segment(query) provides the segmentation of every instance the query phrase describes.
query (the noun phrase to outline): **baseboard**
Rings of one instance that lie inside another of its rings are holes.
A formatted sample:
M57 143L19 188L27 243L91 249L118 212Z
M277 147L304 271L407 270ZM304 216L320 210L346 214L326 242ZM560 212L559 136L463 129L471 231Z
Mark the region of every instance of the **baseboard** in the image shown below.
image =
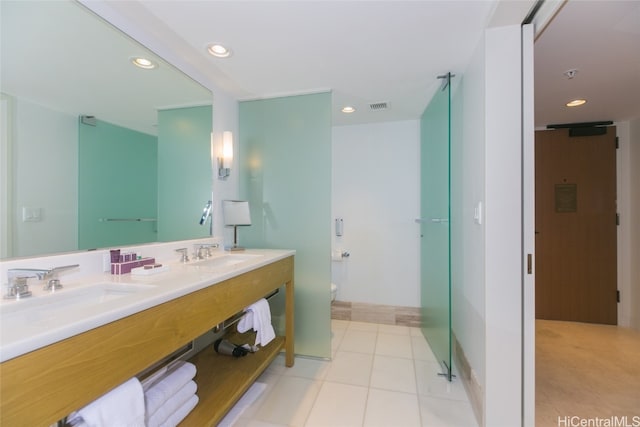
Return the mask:
M477 422L479 426L483 426L483 395L482 388L475 373L475 372L469 363L462 347L453 333L452 332L453 348L453 355L458 371L459 378L462 382L464 386L473 410Z

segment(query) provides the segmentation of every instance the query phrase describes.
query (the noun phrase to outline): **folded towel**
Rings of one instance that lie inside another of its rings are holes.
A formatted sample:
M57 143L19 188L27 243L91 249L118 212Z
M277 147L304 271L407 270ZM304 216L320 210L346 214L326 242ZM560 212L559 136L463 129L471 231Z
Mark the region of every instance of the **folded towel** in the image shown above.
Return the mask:
M69 423L73 425L82 425L90 427L118 426L121 427L145 427L145 407L142 387L140 383L136 378L132 378L94 401L81 409L69 415Z
M242 333L252 329L256 331L256 338L255 345L266 345L275 338L275 332L273 327L271 324L271 316L269 304L266 299L262 298L245 309L245 314L238 323L237 330Z
M147 427L156 427L162 425L171 416L195 394L197 390L197 384L193 381L189 381L189 382L168 399L164 403L161 407L156 410L153 414L147 413Z
M194 395L185 403L164 422L161 427L176 427L193 409L197 404L199 400L198 395Z
M159 407L185 385L194 378L196 371L195 365L187 362L180 362L168 369L166 373L152 384L144 393L144 401L146 405L147 414L154 414Z

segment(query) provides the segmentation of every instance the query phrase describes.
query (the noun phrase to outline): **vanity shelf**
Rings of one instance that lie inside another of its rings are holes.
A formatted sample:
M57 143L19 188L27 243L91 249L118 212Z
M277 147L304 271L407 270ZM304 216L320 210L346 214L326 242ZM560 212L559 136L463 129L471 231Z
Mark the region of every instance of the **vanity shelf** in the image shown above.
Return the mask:
M291 255L194 292L6 361L0 364L0 426L29 426L50 425L94 400L203 334L257 300L285 285L285 336L278 337L263 349L240 360L214 354L211 346L193 358L198 370L196 378L200 402L183 424L201 427L217 423L283 348L285 352L285 366L294 366L294 285L293 281L294 257Z
M192 427L213 426L220 422L229 410L241 397L280 352L284 347L285 337L276 337L273 341L257 352L238 358L218 354L213 350L213 346L209 346L188 361L197 366L196 381L198 388L199 403L186 419L181 422L180 427ZM253 343L255 334L242 334L242 338L228 338L235 343Z

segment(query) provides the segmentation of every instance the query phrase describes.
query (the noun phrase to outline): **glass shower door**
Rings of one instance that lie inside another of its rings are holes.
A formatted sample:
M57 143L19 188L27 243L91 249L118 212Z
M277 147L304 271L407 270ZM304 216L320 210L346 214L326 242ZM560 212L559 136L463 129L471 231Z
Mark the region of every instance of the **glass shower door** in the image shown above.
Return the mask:
M452 377L451 366L451 260L450 199L451 89L450 80L452 76L449 72L446 76L438 77L443 79L443 84L425 110L421 119L421 217L419 221L421 225L421 297L422 331L436 357L442 366L443 373L450 382Z

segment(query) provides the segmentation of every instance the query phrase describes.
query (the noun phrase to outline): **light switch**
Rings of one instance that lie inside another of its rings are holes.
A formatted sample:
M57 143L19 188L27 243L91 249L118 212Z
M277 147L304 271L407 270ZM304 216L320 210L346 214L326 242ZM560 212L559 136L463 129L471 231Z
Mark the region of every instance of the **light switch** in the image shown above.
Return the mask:
M37 207L23 207L22 210L22 218L23 222L38 222L42 220L42 209Z
M482 224L482 201L478 202L474 208L474 223L480 225Z

